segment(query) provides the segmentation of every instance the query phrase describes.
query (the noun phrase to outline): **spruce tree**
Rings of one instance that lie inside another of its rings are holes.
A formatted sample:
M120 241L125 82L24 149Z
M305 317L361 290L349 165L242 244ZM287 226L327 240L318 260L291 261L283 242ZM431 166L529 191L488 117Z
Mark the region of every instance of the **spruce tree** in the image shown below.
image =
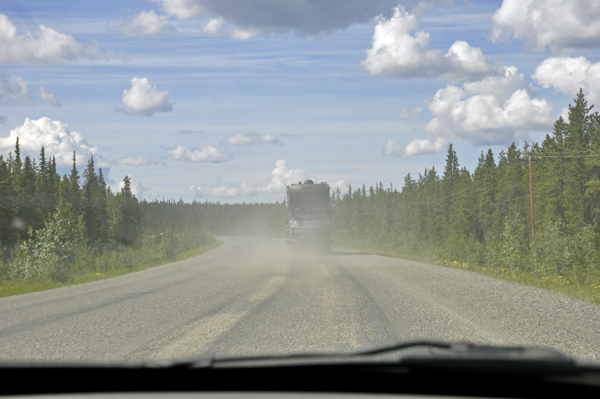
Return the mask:
M14 194L11 182L10 169L10 165L4 160L2 155L0 155L0 246L0 254L9 255L4 250L8 248L14 244L16 240L16 232L13 226L12 226L15 215L14 202Z
M120 192L116 194L113 200L115 204L111 222L111 229L113 233L113 238L118 242L124 245L132 245L140 235L141 222L142 216L137 198L133 194L131 190L131 182L129 177L125 176L123 180L123 186Z

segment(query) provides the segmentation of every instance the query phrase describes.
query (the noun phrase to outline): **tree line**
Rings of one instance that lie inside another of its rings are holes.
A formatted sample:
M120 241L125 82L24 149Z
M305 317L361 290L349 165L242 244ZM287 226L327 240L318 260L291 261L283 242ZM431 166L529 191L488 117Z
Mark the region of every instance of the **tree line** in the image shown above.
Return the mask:
M55 156L47 157L43 146L38 161L27 155L23 160L18 138L14 149L6 157L0 156L0 281L20 279L67 280L81 273L100 273L122 268L134 268L145 265L162 263L185 251L215 243L213 235L248 235L281 236L285 217L285 205L277 203L225 204L205 202L161 201L139 201L132 192L130 178L125 175L119 192L113 192L106 183L101 167L97 169L92 156L80 176L75 152L71 172L62 176L58 173Z
M168 230L182 232L201 229L213 235L234 235L283 237L285 219L287 212L284 203L245 203L223 204L219 203L194 201L189 204L183 201L163 200L148 201L144 200L139 203L143 216L142 230L160 232Z
M0 155L0 239L0 245L5 256L19 243L32 238L36 231L42 230L52 214L57 213L65 223L76 224L86 245L100 253L112 244L130 245L139 237L142 217L136 197L132 194L130 178L125 176L122 189L115 194L106 184L101 168L96 170L93 156L89 159L81 177L77 168L75 151L73 155L73 165L69 175L60 176L57 172L55 157L46 158L44 147L41 148L39 162L28 156L22 159L18 137L13 152L9 153L7 159Z
M353 189L351 185L345 194L338 189L332 196L332 227L334 238L338 243L356 245L368 249L476 264L511 272L528 271L543 276L568 274L572 281L582 284L600 281L600 115L589 107L581 89L569 108L568 121L559 116L552 131L541 143L525 144L520 148L513 144L495 156L491 149L482 153L473 173L461 166L453 146L449 145L444 170L440 173L433 167L414 177L408 173L400 190L391 186L385 189L381 182L373 187ZM529 156L532 160L534 233L532 237L530 216Z

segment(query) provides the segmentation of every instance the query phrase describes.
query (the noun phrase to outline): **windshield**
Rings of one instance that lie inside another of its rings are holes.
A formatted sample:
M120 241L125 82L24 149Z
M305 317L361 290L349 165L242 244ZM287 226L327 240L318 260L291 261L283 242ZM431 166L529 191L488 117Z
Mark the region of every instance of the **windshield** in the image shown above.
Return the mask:
M330 205L329 188L325 190L319 190L288 192L288 202L290 211L295 215L300 215L304 216L313 215L323 215L323 217L328 217L331 204Z
M0 360L128 362L209 355L232 356L325 352L345 353L413 339L550 347L582 359L600 359L600 116L594 106L600 98L600 8L587 1L553 0L456 1L319 0L153 0L86 2L7 1L0 4Z

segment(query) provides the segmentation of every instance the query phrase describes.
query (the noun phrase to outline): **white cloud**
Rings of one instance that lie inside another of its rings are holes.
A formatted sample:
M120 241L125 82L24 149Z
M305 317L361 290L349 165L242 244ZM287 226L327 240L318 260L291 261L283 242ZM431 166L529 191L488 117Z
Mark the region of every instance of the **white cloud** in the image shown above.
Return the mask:
M0 73L0 105L23 105L27 104L30 105L36 103L29 91L27 85L28 83L20 77L15 75L11 76L9 81L4 75L5 74Z
M252 196L256 194L256 188L247 183L242 183L239 188L239 195L246 197L247 196Z
M136 178L133 177L132 174L128 173L127 176L128 176L130 180L131 190L133 194L134 195L138 198L142 198L142 197L146 192L150 190L150 188L144 187L142 183ZM118 185L118 190L120 191L124 186L124 182L121 180Z
M238 134L227 138L222 141L221 145L228 145L245 146L249 145L272 144L280 144L280 142L277 138L273 136L268 134L262 135L256 132L250 132L246 134Z
M429 110L435 116L427 125L428 132L438 137L465 139L475 145L504 144L520 139L528 130L543 130L553 125L552 106L544 99L532 99L533 89L517 71L516 67L507 67L504 78L488 78L482 81L464 84L462 88L451 85L439 90L435 95L429 106Z
M97 147L89 145L81 134L76 132L71 132L66 124L60 121L54 121L47 117L43 117L37 120L25 119L24 124L10 131L9 136L4 138L0 138L0 149L4 154L14 150L17 136L22 153L33 157L38 158L42 145L45 149L45 153L47 157L55 156L58 165L72 165L73 150L77 153L78 163L83 164L85 160L92 156L97 156Z
M213 189L209 191L210 195L217 198L230 198L240 196L244 197L256 195L256 189L247 183L242 183L239 188L230 188L227 186L220 186Z
M37 94L43 101L52 106L60 107L61 103L59 99L55 98L53 94L50 92L46 90L44 86L40 86L40 88L37 92Z
M324 34L330 34L342 29L346 29L352 25L369 22L375 16L388 11L390 7L396 4L398 0L345 0L342 7L337 1L307 0L289 0L285 1L259 0L153 0L162 5L163 11L169 15L174 15L182 19L199 18L211 20L203 27L207 34L222 34L223 25L227 25L231 33L226 34L232 38L245 39L244 34L254 35L260 33L283 33L294 32L307 37L312 37ZM237 29L237 33L232 33Z
M259 31L256 29L249 29L247 30L238 28L226 22L223 18L219 17L220 18L214 18L208 21L204 26L202 30L205 33L211 36L225 36L237 40L247 40L258 35Z
M162 15L158 15L152 10L149 11L143 11L126 21L111 22L108 26L109 31L115 31L128 36L137 36L135 37L165 33L172 33L176 30L170 25L168 16Z
M204 189L200 186L196 186L192 185L186 189L189 191L193 198L206 197L211 196L217 198L231 198L240 196L245 197L252 196L256 194L256 188L247 183L243 183L238 187L229 187L225 185L216 187L212 189Z
M141 156L136 157L132 156L126 156L121 158L114 162L111 162L112 165L119 166L143 166L154 165L159 164L152 159L145 158Z
M14 75L8 79L0 72L0 105L34 105L36 102L28 88L28 82L18 76ZM60 100L54 97L52 93L46 90L42 85L39 89L34 91L43 101L50 105L60 107Z
M416 120L420 120L422 116L423 110L421 107L417 106L412 107L412 108L408 106L404 106L398 113L399 118L404 119L411 118L409 119Z
M61 33L40 24L36 32L19 33L15 27L4 14L0 14L0 65L19 65L62 64L75 60L81 57L90 58L106 57L111 55L103 52L94 40L91 46L85 46L79 43L73 36Z
M410 157L418 155L439 153L444 151L448 144L448 141L444 138L437 138L433 143L428 139L414 139L404 148L394 140L388 140L383 150L383 156L393 156Z
M385 145L383 149L383 155L385 156L398 155L402 152L402 148L396 141L392 140L388 140Z
M402 157L410 157L418 155L426 154L430 154L441 153L446 149L448 145L448 141L444 138L437 138L433 143L428 139L413 139L403 150L399 155Z
M455 41L444 56L439 49L426 50L429 40L429 34L423 31L416 32L419 25L418 16L410 13L402 6L397 6L393 16L388 20L380 17L374 31L372 44L372 48L366 51L367 58L361 62L362 67L373 75L385 75L395 78L409 78L413 77L436 78L442 78L450 81L471 80L476 80L488 75L495 75L503 73L500 65L496 65L484 55L480 49L472 47L465 41Z
M187 188L193 198L208 197L222 198L245 197L249 197L258 194L269 194L278 197L285 194L286 187L294 183L302 182L308 179L319 182L317 178L308 176L306 172L300 168L289 168L285 160L277 160L275 167L272 171L270 181L264 186L254 186L245 182L236 187L232 187L224 185L209 189L198 186L192 185ZM334 190L339 186L342 191L347 190L347 186L344 180L339 180L329 186Z
M467 92L482 95L490 95L495 97L498 101L503 103L511 97L513 93L519 90L524 90L531 95L535 94L535 88L525 79L523 74L518 73L518 68L512 66L508 67L504 67L504 76L488 77L479 81L465 83L463 86Z
M285 194L285 189L288 185L302 181L308 178L306 172L300 168L289 168L285 160L278 160L275 165L275 169L272 171L272 175L270 183L263 187L257 187L257 193L263 194L280 195Z
M512 38L525 41L533 48L540 51L548 49L554 53L568 52L574 49L597 48L600 44L600 4L595 0L504 0L501 7L492 16L493 24L491 35L492 41L497 42L504 39Z
M220 186L211 190L212 196L219 198L229 198L238 196L239 194L238 190L235 188L229 188L226 186Z
M142 116L151 116L156 112L168 112L172 111L174 101L167 98L169 91L158 91L157 87L150 84L147 78L139 78L135 77L131 79L131 90L124 89L122 96L122 102L125 108L116 107L116 111L131 115Z
M569 57L559 58L554 57L546 59L537 67L533 77L541 86L547 88L552 87L564 94L570 96L576 95L580 88L582 88L587 100L591 102L597 101L600 97L600 62L593 64L584 57L570 58Z
M189 150L179 144L175 149L169 150L167 152L170 156L177 160L182 160L200 163L218 163L229 159L229 155L221 152L213 146L203 146L201 150L195 149Z
M222 32L225 21L223 18L213 18L208 21L203 28L203 32L207 34L212 36L216 36L220 34Z

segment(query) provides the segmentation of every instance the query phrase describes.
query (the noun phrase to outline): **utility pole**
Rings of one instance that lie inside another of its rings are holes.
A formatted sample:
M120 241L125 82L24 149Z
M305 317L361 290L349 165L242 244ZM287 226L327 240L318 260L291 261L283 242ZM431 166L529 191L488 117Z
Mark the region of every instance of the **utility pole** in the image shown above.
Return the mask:
M534 214L533 197L533 193L532 172L532 157L530 154L529 159L529 175L530 197L530 205L531 227L531 237L532 243L533 245L534 237Z

